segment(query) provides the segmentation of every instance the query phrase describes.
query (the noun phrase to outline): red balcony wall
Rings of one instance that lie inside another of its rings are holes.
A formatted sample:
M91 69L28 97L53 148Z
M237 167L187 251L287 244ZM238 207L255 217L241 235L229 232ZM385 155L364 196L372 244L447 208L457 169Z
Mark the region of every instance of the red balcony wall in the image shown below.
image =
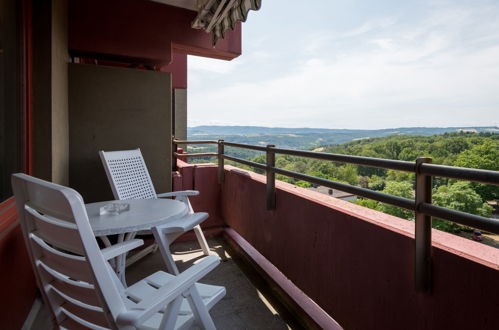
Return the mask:
M434 230L433 266L434 270L433 292L429 295L416 294L414 288L414 256L413 223L284 183L278 183L276 211L265 210L265 177L227 166L221 197L221 212L225 222L269 260L296 285L317 303L346 329L499 329L499 302L496 297L499 292L499 250Z
M0 282L2 285L1 294L2 304L0 310L1 327L4 329L20 329L24 322L30 310L36 294L36 284L25 246L20 226L17 220L17 215L13 197L5 202L0 204Z
M188 197L195 212L209 212L209 218L201 224L203 228L220 227L225 224L221 216L220 203L220 198L221 194L220 187L217 180L217 166L212 164L189 164L178 160L179 169L179 173L174 173L173 180L173 191L186 190L198 190L201 195Z

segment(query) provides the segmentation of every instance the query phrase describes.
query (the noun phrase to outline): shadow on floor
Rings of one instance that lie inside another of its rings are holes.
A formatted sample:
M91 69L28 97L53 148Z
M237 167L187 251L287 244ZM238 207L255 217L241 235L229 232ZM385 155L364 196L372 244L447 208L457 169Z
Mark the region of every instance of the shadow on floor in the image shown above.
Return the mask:
M232 259L223 244L223 238L214 237L207 240L213 254L218 255L221 259L221 264L200 281L203 283L226 286L227 295L210 311L217 329L290 329L287 325L259 291L253 285ZM159 250L127 268L127 282L132 283L158 270L166 271ZM203 259L203 253L196 242L183 242L172 244L173 257L180 271L185 270L198 260Z

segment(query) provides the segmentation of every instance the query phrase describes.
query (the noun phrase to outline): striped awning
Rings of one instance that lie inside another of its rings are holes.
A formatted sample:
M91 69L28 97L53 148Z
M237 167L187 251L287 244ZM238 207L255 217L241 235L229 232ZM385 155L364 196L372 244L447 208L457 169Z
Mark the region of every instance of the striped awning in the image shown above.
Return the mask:
M202 29L209 33L212 33L212 42L214 46L219 38L223 39L226 31L230 29L233 30L237 21L246 22L249 10L258 10L261 6L261 0L207 0L205 1L199 1L198 15L192 23L192 27L198 29Z

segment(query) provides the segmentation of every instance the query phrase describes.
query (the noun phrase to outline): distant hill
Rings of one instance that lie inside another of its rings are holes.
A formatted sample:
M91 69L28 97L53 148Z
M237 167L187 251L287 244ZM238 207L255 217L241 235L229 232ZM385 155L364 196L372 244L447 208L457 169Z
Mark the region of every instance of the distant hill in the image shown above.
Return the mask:
M199 126L188 128L188 139L216 140L221 139L232 142L259 145L274 144L279 147L285 148L302 149L308 149L323 145L340 144L359 139L381 137L391 135L414 135L427 136L446 133L463 131L468 132L477 132L499 133L499 127L421 127L399 128L372 130L338 129L298 128L264 127L252 126Z

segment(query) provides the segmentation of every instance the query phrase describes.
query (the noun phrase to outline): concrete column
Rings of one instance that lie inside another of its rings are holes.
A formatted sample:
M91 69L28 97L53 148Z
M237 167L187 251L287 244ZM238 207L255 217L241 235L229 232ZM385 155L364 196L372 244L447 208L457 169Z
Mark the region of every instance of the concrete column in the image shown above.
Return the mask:
M41 178L65 185L68 184L69 132L68 113L68 65L69 61L67 35L67 0L54 0L50 1L33 1L33 136L34 152L33 167L34 175Z
M68 52L68 18L67 20L68 5L67 0L53 0L52 17L52 55L51 59L52 65L52 181L68 186L69 139L68 102L68 64L70 60Z

